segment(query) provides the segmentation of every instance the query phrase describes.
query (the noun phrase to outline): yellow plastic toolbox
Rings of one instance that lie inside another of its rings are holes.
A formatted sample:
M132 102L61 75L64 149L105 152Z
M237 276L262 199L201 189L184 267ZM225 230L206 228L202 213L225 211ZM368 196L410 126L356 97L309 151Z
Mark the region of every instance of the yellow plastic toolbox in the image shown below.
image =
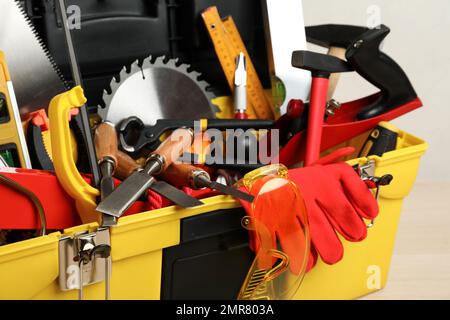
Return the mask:
M121 218L117 226L111 228L110 235L112 268L111 273L111 299L226 298L235 299L252 259L251 252L248 248L246 230L240 230L240 219L244 213L237 202L230 197L216 196L205 200L205 205L190 209L164 208ZM319 261L314 269L307 274L295 297L297 299L353 299L380 289L386 284L398 224L403 201L413 186L421 157L428 147L424 141L405 132L400 132L398 148L381 156L350 160L351 165L356 164L373 166L376 177L389 173L395 177L390 185L382 187L379 195L380 213L364 241L357 243L343 241L345 249L343 260L331 267ZM45 236L0 247L0 299L77 299L77 289L61 291L61 276L68 279L67 275L61 275L60 266L62 259L61 246L64 241L81 232L97 232L96 223L80 226ZM84 299L104 299L104 280L83 287ZM226 288L224 284L233 284Z

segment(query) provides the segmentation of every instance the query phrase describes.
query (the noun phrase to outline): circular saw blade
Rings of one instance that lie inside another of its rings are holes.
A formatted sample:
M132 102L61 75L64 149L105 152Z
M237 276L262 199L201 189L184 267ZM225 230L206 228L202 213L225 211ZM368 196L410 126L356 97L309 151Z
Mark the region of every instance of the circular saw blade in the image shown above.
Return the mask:
M128 72L124 66L118 79L113 79L110 85L112 93L104 92L103 97L105 108L99 107L98 113L102 118L115 124L131 116L139 117L147 125L154 125L158 119L186 119L191 120L203 118L215 118L215 114L218 110L210 102L215 96L206 90L208 83L199 79L200 73L193 71L188 71L189 65L183 64L177 64L178 59L170 59L166 62L164 57L157 57L153 63L151 55L143 61L142 65L135 61Z

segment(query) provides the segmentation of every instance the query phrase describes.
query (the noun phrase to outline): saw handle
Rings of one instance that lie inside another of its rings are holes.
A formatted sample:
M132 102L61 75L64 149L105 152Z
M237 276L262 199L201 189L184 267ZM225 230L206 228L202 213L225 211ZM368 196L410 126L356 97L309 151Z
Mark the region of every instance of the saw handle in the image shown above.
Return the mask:
M58 179L64 189L75 201L78 212L83 223L88 223L96 221L100 221L100 215L95 209L97 205L96 200L100 194L99 190L89 185L77 169L73 156L71 145L68 115L71 108L80 108L87 102L82 88L78 86L68 91L63 93L53 98L49 106L49 116L53 163Z
M118 145L117 134L113 123L107 122L103 122L98 125L95 131L95 144L96 152L99 163L103 162L107 158L111 158L115 163L116 167L118 163L117 155L118 149Z
M115 173L115 177L120 178L118 179L124 180L128 177L135 171L141 168L141 166L132 158L127 154L119 150L118 150L116 154L117 158L117 167Z
M368 30L356 39L347 50L346 55L347 60L362 77L375 86L380 89L382 94L380 99L365 107L357 116L358 121L373 118L402 105L415 100L417 95L411 83L402 68L390 57L380 50L380 46L382 42L391 30L385 25L381 25L373 29Z
M172 132L172 134L164 141L160 145L153 154L156 154L162 157L163 161L160 173L163 172L171 165L180 158L183 153L189 150L194 140L194 131L189 128L179 128Z

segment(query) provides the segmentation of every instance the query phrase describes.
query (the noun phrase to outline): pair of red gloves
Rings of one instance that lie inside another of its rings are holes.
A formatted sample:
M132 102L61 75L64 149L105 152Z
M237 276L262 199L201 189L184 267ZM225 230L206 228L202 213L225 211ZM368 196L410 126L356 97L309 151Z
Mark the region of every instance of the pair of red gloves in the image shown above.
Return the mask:
M308 271L316 264L318 254L326 264L335 264L343 258L343 246L337 234L342 235L347 241L358 242L366 238L367 228L363 218L371 220L378 215L378 204L372 193L354 169L349 165L343 162L335 163L337 159L352 153L354 149L350 147L341 149L321 159L312 166L289 170L289 177L297 186L303 198L306 209L310 233L311 245L308 262L306 270ZM243 206L249 215L265 224L275 241L278 240L283 250L291 259L291 268L294 272L299 271L299 266L303 257L301 251L302 221L304 217L301 212L289 212L281 216L281 211L273 210L273 212L265 211L253 212L250 205L242 201ZM284 201L281 197L278 201Z

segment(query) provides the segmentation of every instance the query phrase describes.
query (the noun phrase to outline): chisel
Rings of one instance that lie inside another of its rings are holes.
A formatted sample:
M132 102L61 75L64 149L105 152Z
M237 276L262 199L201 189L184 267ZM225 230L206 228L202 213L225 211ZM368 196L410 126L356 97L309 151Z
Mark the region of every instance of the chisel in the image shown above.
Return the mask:
M143 167L132 158L127 154L122 151L118 150L116 154L118 162L118 165L114 174L115 177L121 180L124 180L130 176L134 171L139 170Z
M161 178L173 185L181 187L182 186L188 186L194 189L210 188L220 192L248 202L253 202L254 198L253 196L236 189L211 180L209 174L204 170L189 164L172 164L165 172L160 175Z
M188 196L165 181L156 181L151 184L149 188L153 191L181 206L187 206L184 203L189 203L188 207L193 206L189 204L192 199L195 205L199 205L204 204L196 199ZM115 171L115 177L124 180L133 174L135 171L142 170L142 166L138 162L122 151L118 150L116 154L118 162L118 165ZM180 201L180 196L183 201L182 203L176 203Z
M103 200L110 194L111 194L114 188L114 182L112 177L118 163L116 152L118 151L118 143L117 136L114 124L107 122L103 122L96 127L94 141L101 175L100 186L101 200Z
M103 122L96 127L94 139L95 146L100 172L100 182L99 186L100 192L100 200L102 201L113 192L115 186L113 176L118 164L117 154L118 150L118 145L117 134L113 123L107 122ZM102 217L102 226L111 226L117 224L116 218L112 216L104 214Z
M97 211L111 215L119 218L135 201L149 188L167 198L177 204L183 207L193 207L203 204L202 202L189 196L181 191L166 183L160 181L156 182L153 176L160 174L166 170L180 155L191 147L194 139L194 134L192 129L187 129L181 128L176 130L159 146L157 150L148 157L144 168L133 172L129 177L104 200L97 206Z

